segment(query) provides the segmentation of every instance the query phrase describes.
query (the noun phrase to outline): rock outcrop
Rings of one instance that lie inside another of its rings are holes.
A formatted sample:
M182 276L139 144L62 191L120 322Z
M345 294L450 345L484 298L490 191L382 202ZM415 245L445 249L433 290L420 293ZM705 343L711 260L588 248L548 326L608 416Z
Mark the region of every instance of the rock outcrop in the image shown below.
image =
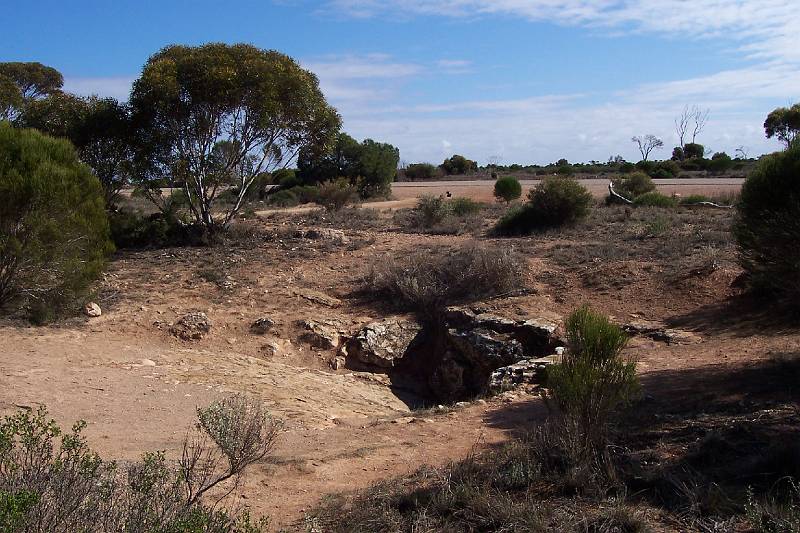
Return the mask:
M394 318L368 323L354 335L346 344L344 350L348 367L353 368L363 367L369 369L385 370L393 368L405 355L409 346L422 329L420 325L413 321Z
M212 327L212 323L206 314L202 312L193 312L180 317L170 328L170 332L174 335L184 340L199 340L206 336L210 331Z

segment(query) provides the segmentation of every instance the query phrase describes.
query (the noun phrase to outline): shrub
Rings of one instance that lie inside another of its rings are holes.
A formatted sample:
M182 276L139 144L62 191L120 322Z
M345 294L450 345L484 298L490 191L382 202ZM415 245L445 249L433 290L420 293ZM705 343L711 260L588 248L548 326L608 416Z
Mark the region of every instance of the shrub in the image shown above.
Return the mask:
M381 261L373 267L363 284L364 292L381 297L424 315L434 315L447 305L472 301L516 289L522 286L526 262L524 258L512 250L471 245L459 249L442 251L439 255L433 255L429 252L412 254L399 261Z
M471 172L477 171L478 167L476 162L468 159L460 155L454 155L450 158L445 160L440 167L446 175L460 175L467 174Z
M284 189L276 192L268 196L268 204L278 207L293 207L299 204L299 201L295 193L290 189Z
M600 450L605 442L609 417L616 409L629 403L638 391L638 381L635 371L635 363L625 360L620 354L627 342L627 336L619 327L611 323L606 316L592 311L586 306L571 313L565 324L568 342L568 351L560 364L554 365L548 369L547 386L549 390L549 399L557 408L562 417L565 430L577 434L587 453Z
M752 490L748 491L748 500L745 506L745 512L749 522L754 531L758 533L795 533L800 532L800 484L792 478L785 478L772 490L778 495L771 495L761 500L757 500Z
M638 206L663 207L674 207L679 203L676 199L670 196L667 196L655 191L653 191L637 196L634 200L634 204Z
M505 201L507 203L520 197L521 196L522 188L518 179L512 176L505 176L497 179L494 186L494 196L499 200Z
M109 236L109 227L100 183L77 158L74 150L68 142L47 137L33 130L21 130L0 122L0 307L19 297L30 312L35 310L37 322L47 320L62 312L84 295L90 283L98 277L105 265L106 257L113 249Z
M705 153L705 148L703 145L696 143L687 143L683 149L685 159L702 159Z
M529 201L525 205L506 214L498 223L495 230L502 235L513 235L528 234L536 230L551 228L574 223L587 215L592 201L592 197L588 190L575 179L560 177L550 177L545 179L528 194Z
M734 225L734 234L738 244L740 261L754 288L796 299L800 296L800 249L797 245L800 240L800 145L794 145L787 150L763 158L744 183L737 209L737 219Z
M316 202L329 211L337 211L358 199L359 195L358 190L353 186L344 178L340 178L335 181L331 181L321 184L318 189Z
M417 213L419 222L423 227L429 228L442 222L449 213L447 204L443 196L424 195L418 201L414 211Z
M224 481L231 483L234 489L238 486L247 467L265 457L272 451L279 427L266 413L260 405L242 397L232 397L198 410L198 433L185 441L183 454L177 465L169 463L162 452L145 454L142 460L119 469L115 463L105 461L89 448L81 432L86 426L85 422L77 422L70 432L63 432L41 407L37 412L24 411L5 417L0 423L0 523L5 531L67 531L104 532L108 531L219 532L237 531L252 533L259 531L266 524L252 522L247 514L236 515L216 508L222 498L214 497L210 506L201 501L201 497Z
M431 180L437 177L438 171L437 167L428 163L419 163L415 164L412 164L407 167L404 172L406 178L411 181L426 180Z
M616 192L628 199L633 200L638 196L655 190L656 186L650 176L642 172L635 172L624 177L613 180L613 185Z
M708 197L700 194L693 194L680 199L680 204L687 205L694 205L699 204L703 202L708 202L712 200Z
M458 217L463 217L476 214L482 210L482 204L466 197L455 197L447 202L447 207L452 214Z

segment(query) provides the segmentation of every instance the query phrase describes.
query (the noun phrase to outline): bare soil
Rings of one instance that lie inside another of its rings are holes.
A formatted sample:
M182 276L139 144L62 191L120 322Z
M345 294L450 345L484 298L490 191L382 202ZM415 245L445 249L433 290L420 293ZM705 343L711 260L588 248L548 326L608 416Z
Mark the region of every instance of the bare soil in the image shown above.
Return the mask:
M546 413L536 391L511 393L466 406L416 412L391 390L382 376L330 369L333 352L312 348L301 339L300 319L333 317L355 325L393 313L387 302L368 302L354 294L373 263L425 248L434 250L467 244L476 236L435 236L399 231L388 213L336 221L294 212L273 212L238 224L235 240L215 247L117 252L95 295L104 312L100 318L75 318L51 327L30 327L18 320L0 323L0 413L45 405L63 426L84 418L90 444L108 459L135 460L145 451L164 450L174 457L199 407L224 394L241 391L261 398L285 425L275 457L253 468L234 501L268 517L276 529L300 527L305 512L330 493L365 487L377 480L409 472L424 464L441 464L464 457L471 449L500 442L538 421ZM697 342L671 345L643 338L634 338L627 350L636 359L646 387L661 398L714 397L715 390L731 392L723 380L698 381L696 377L735 369L782 354L800 352L800 333L794 324L775 320L731 286L740 273L729 231L732 212L686 208L671 210L602 207L578 227L527 238L507 239L476 238L500 246L515 246L528 259L527 295L488 300L481 304L506 315L559 318L585 302L623 322L633 319L657 320L697 335ZM204 311L214 323L210 335L200 341L182 341L169 334L169 323L190 311ZM325 225L344 230L348 244L300 238L294 230ZM434 189L485 199L485 188L439 184ZM267 335L252 334L250 324L265 315L277 323ZM302 296L313 290L341 300L341 305L333 308ZM730 191L732 184L707 184L692 192ZM401 201L419 193L415 188L395 187Z

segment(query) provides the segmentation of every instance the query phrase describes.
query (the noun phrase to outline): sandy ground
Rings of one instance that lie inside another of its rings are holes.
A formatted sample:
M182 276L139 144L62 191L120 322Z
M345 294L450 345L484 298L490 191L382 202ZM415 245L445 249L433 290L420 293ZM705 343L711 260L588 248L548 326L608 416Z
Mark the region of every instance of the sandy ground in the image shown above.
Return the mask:
M270 515L275 528L300 525L304 513L329 493L364 487L377 480L411 471L424 464L439 464L464 457L471 449L497 443L541 419L545 410L537 396L520 393L438 413L415 413L379 379L329 367L331 352L312 348L301 340L297 321L307 318L338 318L356 325L387 313L350 296L358 279L373 262L427 247L445 247L470 242L471 236L428 236L395 231L387 219L377 229L346 230L352 245L341 247L282 239L266 239L215 249L176 249L117 253L98 291L104 315L95 319L74 319L53 327L32 328L11 320L0 324L0 412L45 405L62 425L85 418L89 443L108 459L134 460L147 450L165 450L173 458L193 421L195 409L227 393L244 392L260 398L285 424L274 459L255 466L233 500L260 515ZM636 338L629 349L643 375L659 378L716 365L728 366L800 349L798 332L765 326L738 304L731 283L739 273L728 244L720 250L719 267L707 276L680 281L662 276L666 267L642 250L639 260L599 258L570 264L553 260L553 253L596 245L602 234L571 234L503 241L520 249L529 258L531 295L487 302L496 312L533 317L558 317L587 302L622 321L637 317L664 321L697 334L699 342L680 346ZM192 309L205 311L214 323L211 336L199 341L180 341L169 334L165 325ZM396 184L395 196L413 198L421 191L462 190L442 183L436 185ZM297 295L306 290L320 291L343 300L340 307L327 307ZM249 332L249 324L263 315L277 320L274 330L264 337ZM225 289L200 277L201 269L218 269L232 282ZM736 183L661 184L665 187L736 188ZM270 232L291 226L293 215L264 224ZM620 242L619 246L652 246L652 240ZM482 185L458 184L465 191L491 191ZM280 347L275 353L264 348L271 342Z

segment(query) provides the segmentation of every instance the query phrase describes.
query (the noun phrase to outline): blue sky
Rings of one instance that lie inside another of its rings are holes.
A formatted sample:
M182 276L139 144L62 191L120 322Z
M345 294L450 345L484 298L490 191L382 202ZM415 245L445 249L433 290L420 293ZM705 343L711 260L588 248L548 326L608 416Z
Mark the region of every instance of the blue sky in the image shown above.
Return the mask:
M58 68L66 77L66 89L83 94L96 93L126 99L131 84L149 55L168 44L197 44L210 41L245 42L287 53L318 74L324 93L343 115L345 131L360 139L368 137L398 145L404 162L437 161L457 152L485 163L490 157L506 163L546 163L565 157L572 161L605 160L618 153L633 161L639 156L630 136L656 133L670 147L676 143L673 121L686 104L710 109L708 125L697 141L718 152L744 147L751 156L775 150L779 144L764 139L762 123L770 109L800 100L800 15L794 0L272 0L227 2L216 1L92 0L23 2L10 0L12 16L0 34L0 61L39 61ZM656 158L669 157L666 147Z

